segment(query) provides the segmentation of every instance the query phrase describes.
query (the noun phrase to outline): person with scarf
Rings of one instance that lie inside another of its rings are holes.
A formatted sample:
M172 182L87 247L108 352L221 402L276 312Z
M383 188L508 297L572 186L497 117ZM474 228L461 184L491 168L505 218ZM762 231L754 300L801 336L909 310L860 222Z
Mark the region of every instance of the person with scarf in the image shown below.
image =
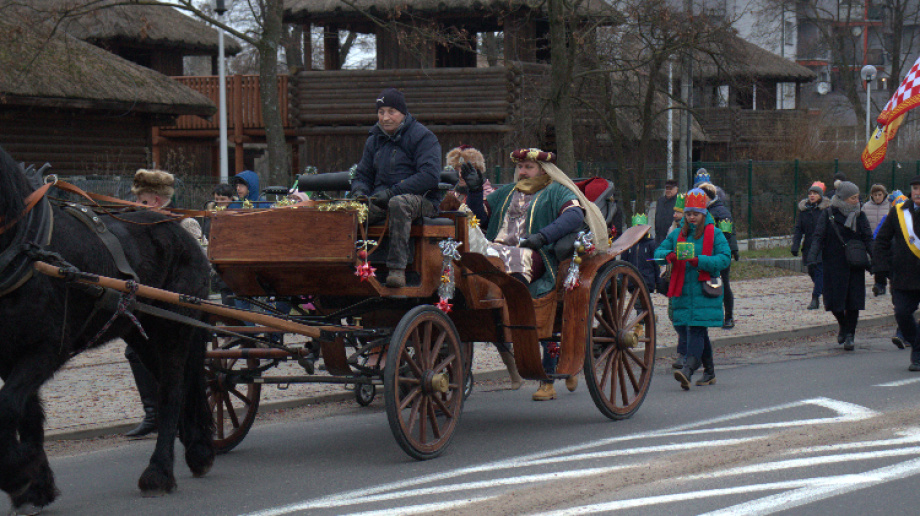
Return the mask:
M696 385L711 385L715 383L715 374L712 348L708 335L708 327L721 327L723 323L723 302L721 294L716 297L708 297L704 292L703 283L718 278L722 270L729 266L731 259L730 247L722 231L718 229L707 209L709 198L703 190L694 187L685 197L684 218L678 231L670 233L655 253L655 259L663 259L672 266L668 293L671 317L680 338L686 342L686 357L682 368L674 372L674 376L684 390L689 390L693 373L702 365L705 372ZM690 259L679 259L676 251L678 247L686 248L688 243L693 245Z
M914 315L920 303L920 236L920 174L910 181L910 198L895 203L880 226L875 240L873 252L875 260L873 266L875 275L891 280L891 295L900 343L899 348L906 343L911 349L909 371L916 372L920 371L920 329Z
M798 205L799 213L794 227L792 243L790 251L793 257L799 256L800 249L803 263L807 266L807 260L817 222L822 213L830 204L830 200L823 196L825 184L817 180L810 187L806 198L801 200ZM812 299L806 309L815 310L820 307L820 297L823 290L823 270L820 262L816 265L806 267L808 273L813 282Z
M841 181L838 185L829 207L822 211L818 218L806 263L811 266L823 265L823 290L825 310L832 312L838 322L839 328L837 340L848 351L855 349L855 332L858 321L859 311L865 309L865 269L851 267L846 258L844 243L856 239L862 240L867 250L872 248L872 234L867 217L860 209L859 189L853 182Z
M531 294L534 298L549 294L556 286L559 261L553 250L553 244L563 237L582 228L586 221L593 235L593 241L598 252L604 252L609 247L606 225L598 207L587 200L571 179L554 164L555 154L537 149L518 149L510 155L515 164L515 183L502 186L483 199L484 178L476 167L463 167L461 174L468 187L467 205L478 218L489 242L486 254L501 259L508 274L527 284ZM558 356L549 344L544 344L543 365L547 374L554 375ZM543 382L532 398L536 401L556 399L553 381ZM577 388L577 376L566 379L566 386L571 392Z

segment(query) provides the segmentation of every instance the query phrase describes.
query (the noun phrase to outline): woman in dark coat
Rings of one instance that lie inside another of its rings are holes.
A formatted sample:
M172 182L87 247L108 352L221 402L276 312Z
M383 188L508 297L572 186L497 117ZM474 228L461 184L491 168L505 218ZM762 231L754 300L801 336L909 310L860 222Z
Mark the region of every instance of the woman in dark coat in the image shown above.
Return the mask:
M838 187L829 207L822 212L818 219L808 256L807 263L813 265L823 262L823 289L825 309L833 313L839 323L838 343L843 344L845 350L854 350L854 339L859 311L865 309L865 269L850 267L846 259L843 241L848 242L853 239L859 239L864 243L867 249L871 249L872 234L867 217L860 209L857 185L843 180ZM834 224L839 231L840 239L830 224Z

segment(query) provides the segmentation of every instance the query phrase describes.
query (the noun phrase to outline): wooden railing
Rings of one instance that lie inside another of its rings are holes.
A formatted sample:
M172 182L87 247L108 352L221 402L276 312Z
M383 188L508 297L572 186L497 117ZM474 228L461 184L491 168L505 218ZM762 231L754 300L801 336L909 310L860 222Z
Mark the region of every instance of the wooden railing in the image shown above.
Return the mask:
M260 81L257 75L233 75L227 77L227 101L228 127L233 128L238 125L244 129L264 129L260 96ZM173 79L201 93L210 99L217 105L219 100L219 78L215 76L180 76ZM197 116L185 115L178 117L176 125L162 128L166 131L177 130L217 130L219 126L219 118L216 114L210 121ZM292 127L290 117L288 87L288 75L278 76L279 107L285 129Z

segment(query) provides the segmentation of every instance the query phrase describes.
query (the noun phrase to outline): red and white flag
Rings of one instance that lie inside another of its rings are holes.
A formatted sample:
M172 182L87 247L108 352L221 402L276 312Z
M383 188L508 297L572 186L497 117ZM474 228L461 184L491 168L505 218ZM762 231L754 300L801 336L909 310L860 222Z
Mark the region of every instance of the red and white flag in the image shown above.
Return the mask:
M920 58L918 58L909 71L894 95L888 102L883 110L877 118L878 127L871 138L862 154L862 160L864 167L868 170L874 170L884 159L887 148L887 142L894 138L900 125L908 111L920 105Z

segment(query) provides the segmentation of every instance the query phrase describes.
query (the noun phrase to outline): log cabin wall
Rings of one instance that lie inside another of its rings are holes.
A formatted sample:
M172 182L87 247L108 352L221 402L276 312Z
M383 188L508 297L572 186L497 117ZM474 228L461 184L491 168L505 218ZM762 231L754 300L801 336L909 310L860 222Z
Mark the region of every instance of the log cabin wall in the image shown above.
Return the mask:
M149 142L151 123L149 117L138 115L119 116L85 112L81 110L66 111L53 109L5 107L0 113L0 143L17 161L39 165L49 162L52 166L51 172L57 174L133 174L137 169L148 166Z

